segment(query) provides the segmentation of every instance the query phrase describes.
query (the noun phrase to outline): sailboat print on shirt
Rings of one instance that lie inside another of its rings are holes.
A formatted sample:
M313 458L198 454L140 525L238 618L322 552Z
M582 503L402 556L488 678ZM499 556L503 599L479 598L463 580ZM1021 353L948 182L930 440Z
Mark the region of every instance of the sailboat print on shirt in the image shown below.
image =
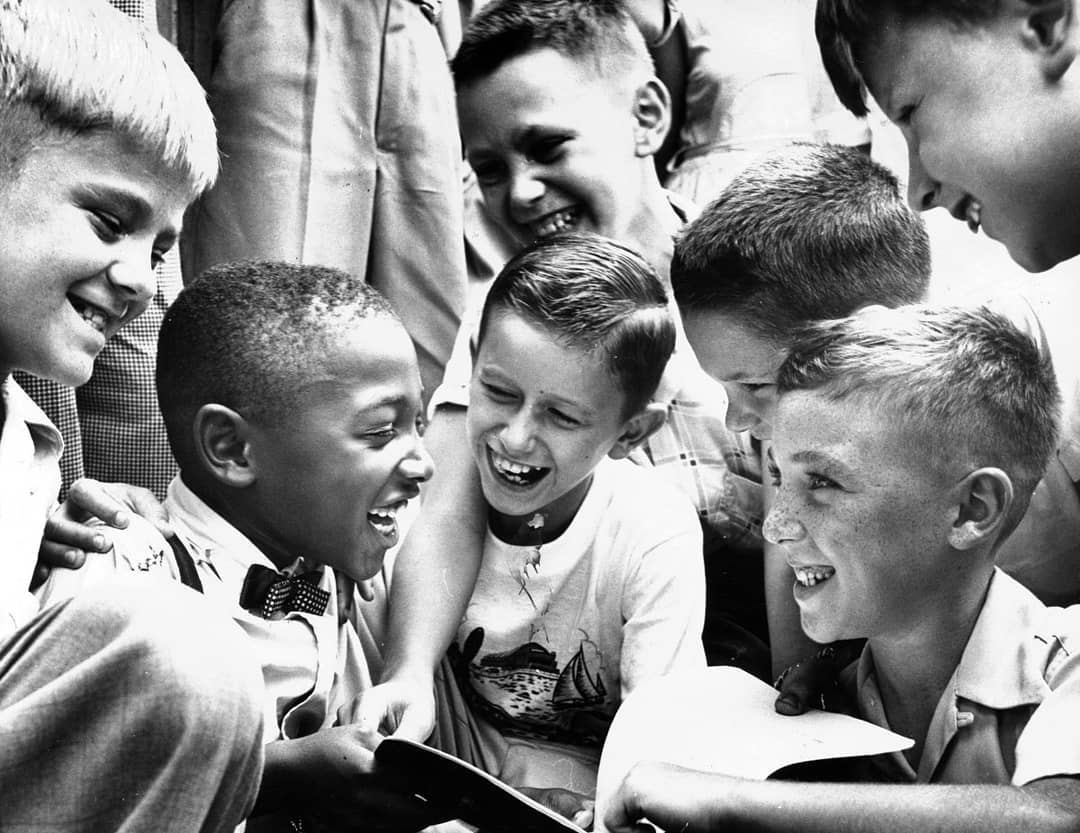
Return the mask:
M497 725L526 734L556 739L569 731L579 713L601 711L607 698L607 690L600 673L602 658L593 641L584 634L570 660L560 669L554 652L531 640L510 650L479 655L484 636L483 629L478 627L470 632L460 652L451 647L451 660L467 700Z

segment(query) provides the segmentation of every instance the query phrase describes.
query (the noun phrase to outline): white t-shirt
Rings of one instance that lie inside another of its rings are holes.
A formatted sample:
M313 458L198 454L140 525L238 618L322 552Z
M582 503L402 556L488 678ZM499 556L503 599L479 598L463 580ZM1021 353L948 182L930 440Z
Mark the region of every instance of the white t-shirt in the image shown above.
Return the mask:
M704 615L704 579L699 524L687 498L651 471L628 462L605 459L596 469L591 487L571 524L560 537L537 548L508 545L487 532L480 572L451 654L464 691L476 709L502 730L580 744L599 739L591 730L599 717L600 735L624 696L643 680L705 665L701 637Z

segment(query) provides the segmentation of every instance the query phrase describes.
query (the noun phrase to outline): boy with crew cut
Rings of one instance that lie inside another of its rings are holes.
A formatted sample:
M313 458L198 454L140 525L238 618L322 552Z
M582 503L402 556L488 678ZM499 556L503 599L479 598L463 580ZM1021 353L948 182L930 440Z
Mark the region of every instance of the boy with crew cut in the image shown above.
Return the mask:
M834 145L799 144L772 152L743 170L686 228L677 241L671 269L672 290L682 315L687 336L706 372L724 386L727 396L726 422L732 431L748 431L767 445L771 438L776 396L776 372L799 329L808 323L848 315L863 306L878 304L891 307L923 300L932 275L929 242L922 219L905 203L894 175L856 148ZM790 590L790 573L781 550L765 544L764 591L769 624L769 643L773 676L818 649L802 632ZM766 505L773 490L765 485Z
M237 622L250 640L245 652L261 659L266 688L264 711L265 770L249 829L273 829L291 818L333 826L384 823L415 829L434 819L409 789L402 792L373 768L377 734L354 726L334 726L337 709L369 685L380 669L384 555L398 540L398 516L433 471L421 439L421 385L414 345L388 302L367 283L339 269L257 260L212 267L182 291L165 316L159 338L157 385L160 406L181 473L170 483L165 504L178 537L169 543L148 523L136 518L129 529L115 532L112 556L93 555L79 571L55 571L40 592L49 597L67 595L119 569L149 572L192 585ZM358 600L353 584L371 580L376 599Z
M840 100L855 114L865 114L867 90L903 133L909 149L909 201L919 210L942 206L957 219L1005 244L1013 260L1031 272L1042 271L1080 252L1080 238L1074 218L1080 213L1080 155L1076 139L1080 118L1080 94L1076 93L1077 59L1080 41L1076 4L1070 0L950 0L934 3L911 0L818 0L816 27L823 60Z
M46 517L57 498L61 435L10 378L17 368L73 386L85 382L105 341L144 309L154 290L153 267L176 241L184 209L217 175L214 128L202 91L175 48L98 0L1 0L0 19L0 537L5 541L0 606L0 812L4 828L67 830L138 829L231 830L250 809L262 769L257 668L242 654L243 640L230 621L181 588L144 588L125 581L108 584L76 600L40 609L29 588ZM191 623L185 632L174 627L179 619Z
M675 328L665 292L653 269L635 252L596 234L568 233L537 241L510 260L491 286L480 320L466 432L486 505L487 530L479 573L449 654L457 687L445 680L435 743L517 787L562 788L592 798L600 745L622 699L640 683L675 671L702 668L706 664L701 639L705 600L700 529L688 498L653 472L626 459L665 419L665 407L651 399L675 344Z
M1080 824L1080 663L1080 608L1047 608L994 565L995 552L1017 524L1056 444L1059 397L1052 369L1033 341L1003 318L987 310L879 308L807 328L779 370L774 442L777 499L765 522L766 535L786 551L804 629L817 641L867 637L861 658L847 669L846 681L860 716L916 740L907 751L855 760L852 783L754 782L655 764L640 765L627 776L604 815L608 831L637 831L646 817L664 829L717 830L748 826L756 830L813 831L1072 831Z
M666 287L674 236L689 217L690 209L661 188L652 159L667 132L670 108L667 91L656 78L644 40L620 0L503 0L487 5L471 19L452 64L465 152L482 188L486 212L521 246L565 230L592 231L636 248L656 270ZM441 388L433 395L434 413L427 437L440 472L396 562L386 682L369 697L366 717L416 739L426 737L432 723L431 675L457 626L480 562L485 510L478 479L464 440L476 316L462 327ZM700 370L676 320L677 346L655 397L668 408L668 420L632 455L636 461L651 465L693 499L702 526L707 564L760 558L760 461L747 436L730 433L723 424L723 391ZM716 656L731 661L721 645Z

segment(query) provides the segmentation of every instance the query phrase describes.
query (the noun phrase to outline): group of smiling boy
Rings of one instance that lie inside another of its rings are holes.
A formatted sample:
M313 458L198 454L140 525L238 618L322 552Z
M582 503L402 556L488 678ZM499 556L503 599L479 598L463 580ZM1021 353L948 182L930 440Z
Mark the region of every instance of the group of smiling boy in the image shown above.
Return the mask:
M660 188L652 159L669 126L667 92L652 76L640 37L616 0L501 0L474 17L453 64L463 142L492 217L524 247L497 278L477 324L458 339L463 377L444 381L426 437L416 354L394 311L356 275L264 261L214 268L187 287L162 325L158 393L181 474L170 487L168 537L136 519L111 535L113 558L91 555L80 579L55 571L37 598L26 595L55 486L59 436L9 379L15 368L79 385L107 337L147 303L155 259L177 239L185 206L214 180L213 128L196 83L168 45L94 3L0 0L0 218L1 533L8 542L0 651L0 824L14 828L226 830L237 824L416 829L446 816L372 758L381 732L438 741L528 788L585 787L534 780L533 760L550 753L557 773L576 744L546 745L489 728L499 697L462 696L484 673L534 671L573 645L595 667L545 740L596 734L639 678L704 663L702 533L733 558L763 534L769 626L777 666L834 640L868 640L842 681L860 716L915 739L911 751L856 762L850 783L754 782L646 763L632 770L607 809L608 830L722 830L1074 830L1080 822L1080 673L1075 659L1080 613L1047 606L994 564L1054 465L1070 466L1059 429L1062 394L1049 357L1004 314L919 306L930 274L926 235L886 172L851 149L795 147L748 169L699 217ZM909 200L917 210L940 206L1005 243L1015 261L1036 272L1080 253L1072 216L1080 190L1071 137L1080 118L1075 62L1080 36L1072 2L883 3L819 0L817 37L841 101L860 112L868 90L904 133L910 149ZM398 542L398 515L436 470L396 564L386 633L386 551ZM512 602L522 614L515 633L496 633ZM1052 571L1069 552L1035 555ZM588 796L565 811L585 823ZM107 494L88 499L111 517ZM451 642L459 661L439 665Z

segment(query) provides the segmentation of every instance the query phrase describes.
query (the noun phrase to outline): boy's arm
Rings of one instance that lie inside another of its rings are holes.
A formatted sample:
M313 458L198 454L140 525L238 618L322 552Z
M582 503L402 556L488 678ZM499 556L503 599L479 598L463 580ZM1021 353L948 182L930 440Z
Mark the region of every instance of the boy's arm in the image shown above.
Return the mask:
M701 636L705 613L705 583L701 528L693 508L683 495L671 493L668 500L660 493L648 511L643 512L635 524L618 534L616 541L633 538L631 544L637 551L630 550L618 561L629 563L629 578L622 581L623 591L622 607L621 694L624 699L643 681L678 671L704 668L705 659ZM641 529L643 522L649 530L662 530L662 539L649 541ZM665 520L662 526L655 525L656 516Z
M383 683L364 694L350 714L341 714L341 722L357 721L423 742L430 733L434 722L433 673L454 635L464 613L479 570L486 524L486 507L465 432L465 408L440 407L425 432L425 441L438 473L425 488L421 510L396 559L389 598L390 618Z
M273 741L265 746L265 763L256 803L251 816L284 812L313 818L336 829L392 830L413 831L446 819L435 812L408 785L376 769L373 752L380 735L356 726L338 726L323 729L302 738Z
M1018 831L1064 832L1077 830L1080 823L1080 779L1073 777L1046 778L1021 787L1006 785L893 785L752 781L685 769L669 764L637 764L624 780L605 812L605 825L611 833L639 833L646 828L637 823L644 817L665 830L698 833L736 829L800 833L924 833L928 830L982 833L1014 833Z
M95 518L118 530L128 527L131 512L146 519L166 538L173 534L165 508L148 489L121 483L104 483L88 478L81 478L73 483L64 502L48 519L39 553L40 563L36 578L43 581L49 567L77 568L82 566L87 552L107 552L111 546L108 536L100 527L86 524L87 519Z

